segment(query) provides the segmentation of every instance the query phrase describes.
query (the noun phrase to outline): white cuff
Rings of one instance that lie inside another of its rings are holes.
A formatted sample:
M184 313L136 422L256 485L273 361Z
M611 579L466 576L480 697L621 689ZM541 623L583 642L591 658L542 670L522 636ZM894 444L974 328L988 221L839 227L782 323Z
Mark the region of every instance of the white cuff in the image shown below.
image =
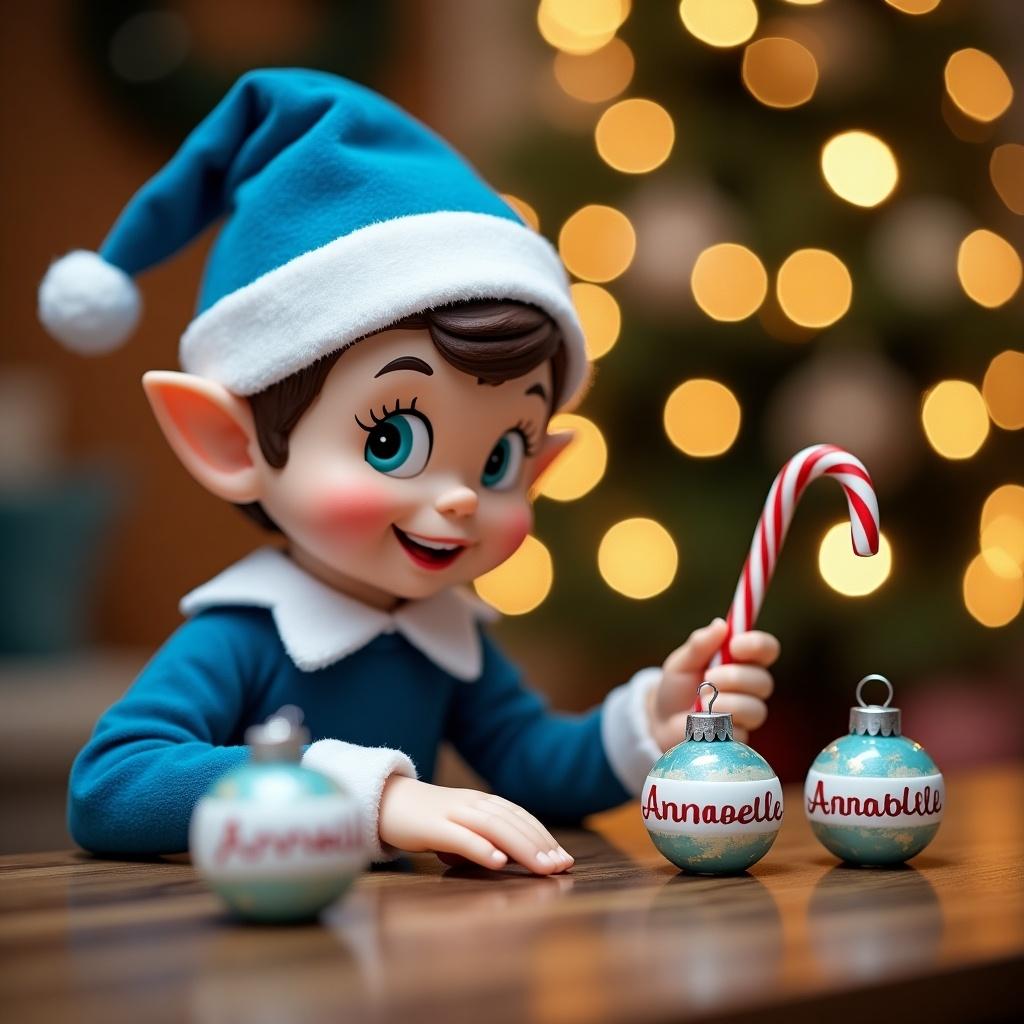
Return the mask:
M626 683L612 690L604 701L601 726L603 744L607 758L615 774L624 787L635 797L639 797L650 769L663 753L649 729L647 699L649 691L661 681L662 669L650 666L639 671Z
M415 779L418 777L412 761L407 755L399 751L382 747L365 747L333 739L322 739L311 744L302 758L303 765L325 775L343 787L358 803L362 817L365 847L371 860L377 862L394 859L400 851L381 843L379 835L379 811L382 792L386 780L395 773Z

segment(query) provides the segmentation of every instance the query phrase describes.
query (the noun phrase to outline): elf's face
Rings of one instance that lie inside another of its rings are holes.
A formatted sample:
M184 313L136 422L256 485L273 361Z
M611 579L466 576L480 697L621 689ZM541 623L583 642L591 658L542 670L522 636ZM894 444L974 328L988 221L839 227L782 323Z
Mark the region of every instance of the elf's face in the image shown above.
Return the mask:
M425 330L391 330L356 344L337 360L318 397L290 434L288 461L283 469L261 468L260 502L290 540L295 559L342 589L383 607L399 598L423 598L455 583L467 582L499 565L517 549L533 525L528 490L549 448L546 432L552 385L550 363L494 387L452 367L437 351Z

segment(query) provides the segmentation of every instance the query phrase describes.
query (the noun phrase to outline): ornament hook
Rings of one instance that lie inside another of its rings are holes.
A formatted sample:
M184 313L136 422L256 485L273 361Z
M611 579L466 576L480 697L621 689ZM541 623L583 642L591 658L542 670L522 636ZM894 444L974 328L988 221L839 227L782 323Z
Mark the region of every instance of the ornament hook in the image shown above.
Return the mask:
M717 687L708 681L705 681L698 685L697 692L698 702L701 698L701 692L704 687L709 687L713 690L713 695L708 702L706 710L706 713L712 713L712 707L719 694Z
M886 707L890 705L894 695L894 689L890 681L885 677L879 674L871 674L861 679L856 688L856 698L858 703L861 707L878 706L866 704L861 695L862 688L867 682L876 681L882 682L886 687L888 692L885 703L879 706Z

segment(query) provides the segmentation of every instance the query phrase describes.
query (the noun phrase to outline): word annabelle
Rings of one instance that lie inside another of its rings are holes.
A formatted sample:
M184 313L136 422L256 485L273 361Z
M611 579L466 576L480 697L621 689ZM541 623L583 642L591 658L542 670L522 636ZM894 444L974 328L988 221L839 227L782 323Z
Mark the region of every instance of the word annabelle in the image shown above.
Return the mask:
M904 786L901 796L887 792L883 795L862 797L853 795L826 795L824 779L819 779L807 801L807 813L811 816L857 817L866 818L930 817L942 813L942 791L928 784L912 793L910 786Z
M783 816L783 805L780 797L767 786L762 797L759 793L751 801L738 805L726 802L704 802L659 799L656 783L651 783L641 809L649 828L652 817L659 822L686 823L697 825L738 825L743 826L781 821Z

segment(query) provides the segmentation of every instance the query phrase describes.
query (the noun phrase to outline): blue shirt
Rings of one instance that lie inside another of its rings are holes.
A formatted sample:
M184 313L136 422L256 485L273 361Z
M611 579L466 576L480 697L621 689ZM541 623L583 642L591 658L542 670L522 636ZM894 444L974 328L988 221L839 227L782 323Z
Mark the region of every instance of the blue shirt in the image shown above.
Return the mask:
M602 740L601 716L608 704L579 715L552 713L539 696L523 686L519 672L480 628L484 667L478 679L466 682L445 671L398 633L383 633L340 660L313 671L301 670L285 650L270 609L230 605L206 609L180 627L153 658L127 693L100 718L93 735L74 763L69 788L68 824L76 843L96 852L134 854L174 853L187 849L188 822L195 802L216 779L245 760L244 731L287 703L301 707L313 739L330 738L402 750L412 758L421 779L432 780L439 743L446 738L496 792L548 820L574 820L621 803L630 796L611 767Z

